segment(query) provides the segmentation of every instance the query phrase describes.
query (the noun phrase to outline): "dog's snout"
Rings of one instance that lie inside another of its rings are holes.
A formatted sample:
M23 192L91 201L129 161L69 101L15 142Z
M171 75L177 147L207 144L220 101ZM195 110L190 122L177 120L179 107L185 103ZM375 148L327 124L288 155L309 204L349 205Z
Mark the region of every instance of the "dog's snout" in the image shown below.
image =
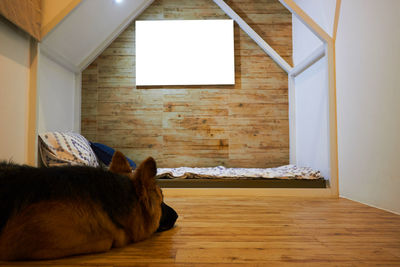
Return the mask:
M157 230L157 232L165 231L166 230L171 229L174 225L178 217L178 215L174 209L162 202L161 206L162 212L159 227Z

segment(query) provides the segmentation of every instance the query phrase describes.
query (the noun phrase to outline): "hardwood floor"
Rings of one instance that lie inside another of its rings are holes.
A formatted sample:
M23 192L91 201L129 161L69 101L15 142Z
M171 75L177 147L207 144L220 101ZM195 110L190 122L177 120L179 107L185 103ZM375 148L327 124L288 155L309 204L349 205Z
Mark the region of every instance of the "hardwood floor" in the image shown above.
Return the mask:
M400 216L344 199L329 199L273 197L220 197L216 196L188 197L174 197L170 196L165 199L166 203L175 208L180 216L174 229L154 235L151 239L120 249L114 249L108 253L79 256L50 261L0 263L0 266L152 266L215 266L231 266L239 264L262 266L400 266Z

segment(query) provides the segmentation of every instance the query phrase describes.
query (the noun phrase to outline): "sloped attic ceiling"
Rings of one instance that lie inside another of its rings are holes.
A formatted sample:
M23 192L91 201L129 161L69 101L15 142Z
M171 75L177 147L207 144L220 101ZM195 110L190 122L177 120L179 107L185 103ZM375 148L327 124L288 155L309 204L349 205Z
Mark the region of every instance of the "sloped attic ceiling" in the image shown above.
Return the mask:
M80 72L108 46L129 24L133 20L145 10L154 0L128 0L117 3L113 0L82 0L80 4L49 33L45 37L40 44L41 52L45 54L63 66L74 72Z

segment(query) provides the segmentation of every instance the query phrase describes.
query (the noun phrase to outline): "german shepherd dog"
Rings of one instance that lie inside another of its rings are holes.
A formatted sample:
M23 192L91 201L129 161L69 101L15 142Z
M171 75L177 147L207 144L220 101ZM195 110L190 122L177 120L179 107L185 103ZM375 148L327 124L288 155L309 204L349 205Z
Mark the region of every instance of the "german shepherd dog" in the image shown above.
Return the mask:
M114 247L119 247L148 238L156 231L162 231L172 228L178 216L174 210L163 202L163 195L155 180L156 170L156 163L152 157L147 159L133 172L123 154L119 152L115 152L108 172L99 168L78 166L38 168L7 163L0 163L0 260L26 260L51 259L80 254L103 252L107 251Z

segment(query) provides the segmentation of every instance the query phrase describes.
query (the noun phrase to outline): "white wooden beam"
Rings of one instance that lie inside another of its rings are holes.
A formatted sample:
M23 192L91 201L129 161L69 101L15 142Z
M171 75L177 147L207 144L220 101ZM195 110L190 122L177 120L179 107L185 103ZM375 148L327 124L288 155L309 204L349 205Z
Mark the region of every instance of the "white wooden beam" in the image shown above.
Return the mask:
M230 17L238 24L240 28L246 32L250 38L254 40L276 63L284 70L288 73L290 72L292 68L275 50L256 33L245 21L222 0L214 0L215 3Z
M296 15L300 21L302 21L304 25L314 33L321 41L326 42L330 42L332 41L332 37L331 37L309 16L293 1L295 0L279 0L291 13Z
M290 76L295 77L301 73L320 59L325 56L325 45L322 45L313 52L306 58L301 62L295 66L294 66L292 70L289 74Z
M289 111L289 160L290 164L298 165L297 164L297 159L296 161L297 156L296 143L296 114L295 109L296 107L295 102L296 98L295 93L295 77L290 75L288 75L288 89Z
M78 72L80 73L75 73L75 81L74 100L74 126L73 130L77 133L81 133L81 121L82 95L82 72Z

